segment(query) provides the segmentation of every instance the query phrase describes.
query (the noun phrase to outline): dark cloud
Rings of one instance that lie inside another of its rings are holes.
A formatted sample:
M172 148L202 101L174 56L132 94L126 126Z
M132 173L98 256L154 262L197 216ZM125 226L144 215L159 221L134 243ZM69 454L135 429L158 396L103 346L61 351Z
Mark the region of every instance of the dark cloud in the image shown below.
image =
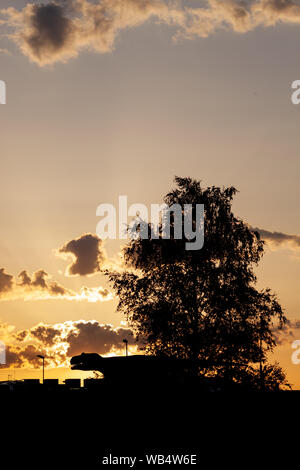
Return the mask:
M105 258L103 251L101 247L102 243L101 239L96 235L88 233L81 236L66 243L63 247L59 249L58 254L65 254L73 256L73 262L68 267L66 273L70 276L78 275L82 276L96 273L101 270L101 264Z
M52 281L49 287L49 292L54 296L65 296L66 294L70 294L70 291L69 291L55 281Z
M261 238L262 239L274 245L279 247L285 245L291 245L296 248L300 248L300 236L298 235L293 235L280 232L272 232L264 229L256 228L252 228L250 229L259 233Z
M280 20L282 21L299 23L300 5L296 1L290 0L262 0L257 4L256 9L264 13L269 22L276 23Z
M47 289L48 287L46 280L47 277L48 279L48 273L47 273L43 270L39 270L34 273L32 281L32 286L41 288L42 289Z
M27 271L24 270L20 272L18 276L19 284L19 285L26 286L30 286L31 284L31 279L27 272Z
M300 329L300 320L291 320L286 324L281 327L274 326L272 330L275 339L278 346L279 346L290 343L291 344L295 338L295 331Z
M16 287L22 287L27 293L31 293L35 294L39 292L43 293L52 297L63 297L70 296L74 295L70 290L65 288L61 285L54 281L49 282L50 275L42 269L38 269L31 277L26 270L21 271L18 276L17 280Z
M15 29L11 37L19 46L24 54L31 60L42 66L60 61L65 62L69 59L77 56L82 49L92 50L99 53L109 52L113 50L116 38L121 31L141 26L151 19L175 29L174 39L185 38L206 37L221 29L228 29L239 33L248 32L260 25L268 27L281 22L295 24L300 24L300 6L296 1L290 0L210 0L193 8L189 5L171 1L155 0L57 0L42 4L29 3L22 9L10 8L2 9L3 23Z
M1 294L1 293L10 291L13 287L13 276L10 275L6 273L4 268L1 268L0 271L0 296Z
M68 289L67 289L55 281L48 282L49 277L50 277L48 273L41 269L33 273L32 279L26 271L22 271L17 278L20 280L19 285L34 288L40 289L48 292L52 296L70 296L75 295Z
M22 331L21 331L16 334L14 334L14 339L15 337L16 341L20 341L21 342L25 340L28 336L28 331L26 330Z
M2 13L7 19L7 24L15 29L13 37L25 55L41 66L60 61L64 62L72 57L76 57L81 49L91 49L98 52L107 52L112 50L115 38L120 30L139 25L143 23L152 16L158 16L162 13L167 14L168 8L164 3L157 0L104 0L100 1L76 0L57 1L59 0L37 5L29 2L21 11L14 8L3 9Z
M76 23L67 14L67 4L72 2L56 1L45 4L39 4L29 3L20 11L13 8L4 9L1 13L9 17L8 23L16 29L15 40L19 45L24 54L33 61L41 65L52 63L60 60L64 61L77 54L74 45L76 41Z
M22 367L23 361L21 357L20 356L18 348L15 348L11 346L6 346L6 364L0 364L0 368L7 368L11 367L18 368Z
M19 348L18 351L18 355L22 362L22 364L30 364L32 367L37 368L41 366L41 359L36 356L41 354L46 355L45 351L34 345L30 344L28 345L27 345L23 348Z
M38 368L41 364L37 354L42 354L47 358L45 363L50 367L63 366L69 367L70 358L75 355L85 352L93 352L101 354L119 353L123 353L124 349L123 339L127 339L129 344L135 350L138 346L135 340L131 329L122 327L115 328L109 324L101 324L95 320L87 321L83 320L77 321L67 321L63 323L52 325L40 323L32 328L15 332L13 327L6 324L0 325L3 341L6 345L6 364L1 367L9 367L29 367Z
M46 346L52 346L54 345L56 340L60 337L61 331L58 329L50 325L46 325L40 324L30 330L30 335L42 343Z
M123 339L127 339L129 343L134 343L134 339L131 330L127 328L118 328L114 329L111 325L102 325L95 321L91 321L87 322L75 322L76 328L70 332L66 339L69 344L67 355L71 357L84 352L95 352L101 354L106 354L110 352L114 349L123 349L124 346Z
M42 269L38 270L31 275L24 269L19 274L16 279L9 274L5 273L4 267L0 271L0 301L21 299L24 300L37 300L60 299L71 301L79 301L98 302L109 301L113 299L113 295L108 289L101 286L95 287L90 287L82 286L78 293L66 288L55 281L50 281L51 277L47 272ZM92 244L87 243L79 247L77 265L80 269L89 268L96 265L92 263L92 256L100 261L100 257L97 249L91 251L91 255L87 248ZM88 254L84 257L85 249L87 249Z
M50 57L55 56L68 47L72 40L74 29L73 22L65 16L64 7L54 3L43 5L34 5L32 9L32 13L29 17L29 22L30 32L23 35L25 49L27 47L33 56L36 57L38 61L42 62L45 57Z

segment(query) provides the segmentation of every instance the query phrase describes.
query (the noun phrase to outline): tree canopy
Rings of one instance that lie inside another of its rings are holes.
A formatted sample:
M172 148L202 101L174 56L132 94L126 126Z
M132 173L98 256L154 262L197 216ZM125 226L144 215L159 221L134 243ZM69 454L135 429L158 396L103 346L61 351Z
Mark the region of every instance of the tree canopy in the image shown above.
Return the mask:
M197 374L222 378L240 384L251 383L260 388L273 389L286 382L284 374L277 365L268 364L268 354L276 345L273 327L282 327L287 320L275 294L269 289L257 290L257 280L254 269L263 256L264 244L258 232L253 231L243 220L235 216L232 211L232 201L237 191L234 187L222 188L214 186L203 188L200 181L189 178L175 177L176 187L164 197L167 206L191 204L194 211L197 204L204 204L205 219L204 228L204 245L201 250L185 250L185 239L175 239L173 229L170 239L138 237L129 241L124 250L124 261L127 268L122 272L107 272L119 299L118 310L124 313L138 340L143 340L146 353L201 361L202 367L197 368ZM160 223L160 235L163 230Z

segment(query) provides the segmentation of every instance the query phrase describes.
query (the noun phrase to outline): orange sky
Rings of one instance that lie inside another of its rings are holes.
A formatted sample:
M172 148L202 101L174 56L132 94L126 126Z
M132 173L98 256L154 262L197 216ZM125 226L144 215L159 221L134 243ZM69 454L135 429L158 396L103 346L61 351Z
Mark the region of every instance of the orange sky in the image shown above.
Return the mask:
M7 105L0 105L1 232L0 237L1 268L19 284L18 274L25 270L29 279L10 294L2 294L0 316L2 337L13 345L17 333L35 330L40 323L49 327L69 328L68 342L75 352L76 334L83 340L77 347L85 347L85 329L96 329L98 335L108 335L109 347L102 351L100 338L98 348L105 354L116 353L123 337L124 321L115 311L117 300L111 299L105 279L97 270L89 275L65 276L73 258L57 256L57 251L68 243L96 230L96 207L103 202L117 204L118 196L126 193L129 203L159 203L170 188L175 174L201 179L204 185L235 186L239 189L233 211L252 226L296 236L269 247L257 271L260 287L269 287L276 292L288 318L293 321L300 320L300 299L299 295L300 261L297 236L300 232L299 201L299 131L300 107L291 104L291 83L300 77L298 46L300 7L288 0L279 12L271 0L258 1L259 11L250 9L237 16L237 2L193 1L186 4L192 9L188 18L183 11L166 8L165 3L146 0L142 9L138 1L123 2L124 9L120 20L119 1L104 3L112 20L109 30L92 32L90 20L101 10L78 13L78 24L68 23L68 29L57 29L57 24L63 25L69 13L59 9L46 12L54 18L51 24L45 23L39 10L33 11L30 2L2 0L1 8L14 7L9 13L1 11L2 33L0 44L0 78L7 84ZM275 354L296 388L300 388L300 367L291 363L291 340L300 339L300 330L296 329ZM120 246L117 241L104 244L107 257L116 259ZM75 376L66 369L51 369L51 377ZM17 377L40 374L39 369L27 372L16 368ZM28 343L39 347L38 338L28 337ZM35 13L39 30L34 29L32 19ZM1 369L0 378L7 378L9 371ZM58 287L65 290L65 295L55 296ZM34 357L34 350L27 350L27 358ZM15 40L6 36L7 32L15 32ZM41 270L50 275L33 275ZM52 37L61 38L58 47Z

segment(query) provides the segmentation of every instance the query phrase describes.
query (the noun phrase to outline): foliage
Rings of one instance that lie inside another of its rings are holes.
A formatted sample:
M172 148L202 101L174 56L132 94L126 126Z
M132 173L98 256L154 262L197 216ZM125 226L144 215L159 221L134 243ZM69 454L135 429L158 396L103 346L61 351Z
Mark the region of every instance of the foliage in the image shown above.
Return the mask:
M124 260L128 268L123 272L107 272L119 299L118 310L125 314L138 339L144 341L146 353L201 360L206 365L196 372L207 376L214 375L238 382L247 381L255 372L248 372L253 365L260 364L260 376L268 371L268 383L272 387L271 366L275 375L276 370L278 381L284 382L284 377L279 378L278 367L267 365L267 354L277 345L272 331L275 324L281 328L287 320L276 297L269 289L257 290L254 269L263 255L264 243L257 232L252 231L249 226L232 213L232 200L237 191L234 187L225 188L213 187L202 188L201 182L188 178L175 177L177 187L166 195L165 204L192 204L193 210L197 204L204 204L205 210L204 247L200 250L185 250L185 239L175 240L171 232L171 239L138 238L129 242L124 249Z

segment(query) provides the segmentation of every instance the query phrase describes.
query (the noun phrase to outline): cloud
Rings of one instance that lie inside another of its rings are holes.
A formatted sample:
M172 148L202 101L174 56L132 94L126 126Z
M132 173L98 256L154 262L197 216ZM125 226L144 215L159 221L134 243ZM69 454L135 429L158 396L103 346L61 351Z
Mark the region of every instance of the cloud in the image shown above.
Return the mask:
M65 7L55 2L49 2L51 3L38 5L31 3L27 5L20 11L13 8L8 8L1 13L8 17L8 24L15 28L15 33L11 36L20 47L23 53L35 62L43 65L55 62L60 60L64 61L72 57L77 55L75 44L75 26L72 20L65 16Z
M42 323L32 328L28 331L24 330L24 331L18 333L16 337L19 341L24 341L24 339L29 337L30 335L37 340L45 345L45 347L50 347L54 345L56 340L60 337L60 330L57 328L50 325L44 325Z
M266 26L270 26L274 25L279 22L290 23L300 23L300 5L296 1L290 0L262 0L254 4L252 9L254 14L257 18L257 21Z
M1 295L1 294L7 292L11 290L13 285L13 276L10 275L6 273L4 268L1 268L0 271L0 297Z
M279 346L292 343L295 337L295 332L296 330L300 330L300 320L291 320L293 321L288 321L288 323L279 328L278 326L274 327L272 331L277 344Z
M92 352L104 355L119 355L124 353L124 346L123 339L128 339L129 353L136 353L144 345L137 342L131 329L125 326L114 327L110 324L102 324L96 320L78 320L76 321L66 321L62 323L48 324L42 322L28 329L18 330L12 325L5 323L0 323L0 338L6 345L6 364L0 366L2 368L39 368L42 362L35 356L40 353L46 357L45 363L46 367L70 367L71 356ZM300 331L300 320L294 320L280 328L274 324L273 333L279 346L290 345L297 337L296 332Z
M114 327L109 324L101 324L95 320L80 320L76 321L68 321L52 325L41 323L29 329L17 331L15 331L15 327L7 324L0 324L0 339L7 345L6 350L7 364L0 366L1 368L13 367L18 368L23 367L40 368L40 361L35 355L42 354L46 357L45 364L49 367L55 367L60 366L69 367L70 358L74 355L80 354L83 352L94 352L103 355L123 353L124 347L123 339L127 339L132 351L136 351L138 346L136 342L131 329L124 327Z
M6 24L14 28L14 33L11 37L19 46L24 54L32 61L37 63L41 66L59 61L64 62L72 57L76 57L81 49L91 49L97 52L108 52L112 50L115 39L120 30L136 26L145 22L152 16L160 16L162 12L168 13L168 7L162 2L155 0L104 0L95 3L87 0L71 0L67 1L55 1L39 5L31 3L27 5L21 10L13 8L2 9L1 14L8 19Z
M274 232L263 229L251 227L251 230L258 232L260 235L261 239L265 240L271 248L275 249L282 248L288 248L297 251L300 249L300 236L298 235L287 234L282 232Z
M66 243L63 247L58 250L57 254L71 256L73 261L67 268L65 275L72 276L81 275L79 276L89 275L97 273L101 270L101 263L104 262L105 257L104 252L101 246L102 242L99 236L88 233L81 236Z
M51 277L46 271L39 269L31 275L25 270L21 271L16 278L9 274L5 273L5 268L0 268L0 301L9 300L23 300L27 301L56 299L60 299L72 301L77 301L100 302L112 300L113 296L109 290L101 286L95 287L90 287L82 286L78 293L63 286L55 281L50 281Z
M20 355L19 354L19 350L14 348L10 346L6 346L6 364L0 364L0 368L7 368L12 367L17 368L22 367L23 361Z
M80 321L75 324L76 328L70 331L66 339L69 346L66 354L71 357L79 354L83 352L96 352L102 355L108 354L114 350L119 350L124 349L123 339L131 340L131 344L134 343L133 336L131 330L127 328L122 328L120 327L115 329L110 325L102 325L95 321Z
M38 269L31 277L26 270L20 272L14 285L11 292L12 296L17 295L23 295L24 300L31 300L47 298L55 298L59 297L66 298L73 296L73 292L59 284L55 281L48 281L51 277L47 272L42 269Z
M199 8L190 8L186 2L155 0L58 0L41 4L29 3L22 9L11 8L1 9L3 19L0 23L14 28L10 38L16 42L24 54L32 61L41 66L58 62L65 62L79 54L83 50L90 50L100 53L106 53L113 50L116 39L121 31L141 26L151 19L174 29L173 39L183 38L192 39L198 37L206 37L221 29L231 30L238 33L244 33L252 30L259 25L267 27L281 23L300 24L300 5L294 0L204 0Z

